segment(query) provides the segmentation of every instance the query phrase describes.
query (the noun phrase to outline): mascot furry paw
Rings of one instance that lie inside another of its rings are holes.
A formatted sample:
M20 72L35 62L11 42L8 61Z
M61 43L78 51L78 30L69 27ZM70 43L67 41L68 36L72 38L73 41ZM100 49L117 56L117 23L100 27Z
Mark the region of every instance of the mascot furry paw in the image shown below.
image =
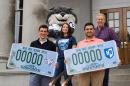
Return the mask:
M48 25L49 23L49 37L52 37L56 39L59 35L59 31L61 30L61 25L64 23L68 23L72 28L72 32L73 32L75 28L75 24L77 23L77 16L73 13L71 8L59 7L58 8L54 8L50 9L50 11L47 17L47 21L46 21Z

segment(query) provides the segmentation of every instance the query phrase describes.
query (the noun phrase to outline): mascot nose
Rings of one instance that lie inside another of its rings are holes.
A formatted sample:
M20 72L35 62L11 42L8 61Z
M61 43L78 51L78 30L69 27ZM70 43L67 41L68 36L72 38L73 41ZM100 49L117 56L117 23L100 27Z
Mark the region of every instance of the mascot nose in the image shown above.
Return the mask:
M60 13L63 18L65 14L64 12L63 12Z

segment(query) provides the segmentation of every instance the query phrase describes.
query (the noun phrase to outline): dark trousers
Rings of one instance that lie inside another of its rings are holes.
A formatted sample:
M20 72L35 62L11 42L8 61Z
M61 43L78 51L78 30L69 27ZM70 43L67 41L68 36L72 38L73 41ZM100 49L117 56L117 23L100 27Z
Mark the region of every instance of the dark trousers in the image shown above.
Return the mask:
M64 71L64 79L66 80L68 77L65 64L63 59L58 59L58 68L56 68L55 73L55 77L56 77L61 73ZM61 82L61 77L56 81L55 86L61 86L60 80ZM68 82L66 86L72 86L72 84L71 80L69 81Z
M105 69L105 73L103 82L103 86L108 86L109 80L109 69Z
M30 75L29 86L48 86L48 85L52 78L47 76L40 75L32 73Z

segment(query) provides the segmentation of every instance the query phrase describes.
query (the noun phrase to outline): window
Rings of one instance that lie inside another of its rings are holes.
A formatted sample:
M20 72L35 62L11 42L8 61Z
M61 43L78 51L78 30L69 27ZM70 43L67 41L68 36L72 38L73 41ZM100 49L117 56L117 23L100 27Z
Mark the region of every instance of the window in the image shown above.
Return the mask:
M109 13L108 14L107 19L109 27L112 27L114 29L116 33L119 33L119 12L111 12Z
M16 0L16 4L15 13L15 42L17 43L21 43L22 41L22 35L23 21L23 0Z

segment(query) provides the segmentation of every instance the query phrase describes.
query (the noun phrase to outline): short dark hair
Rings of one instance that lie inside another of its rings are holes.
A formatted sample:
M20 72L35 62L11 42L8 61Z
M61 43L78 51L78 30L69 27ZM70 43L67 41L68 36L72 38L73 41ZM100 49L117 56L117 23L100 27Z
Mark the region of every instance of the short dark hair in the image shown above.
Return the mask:
M85 24L84 27L84 29L85 31L85 27L88 26L92 25L94 30L94 26L93 23L89 22Z
M39 31L41 28L46 28L48 32L48 26L46 25L40 25L39 27Z

